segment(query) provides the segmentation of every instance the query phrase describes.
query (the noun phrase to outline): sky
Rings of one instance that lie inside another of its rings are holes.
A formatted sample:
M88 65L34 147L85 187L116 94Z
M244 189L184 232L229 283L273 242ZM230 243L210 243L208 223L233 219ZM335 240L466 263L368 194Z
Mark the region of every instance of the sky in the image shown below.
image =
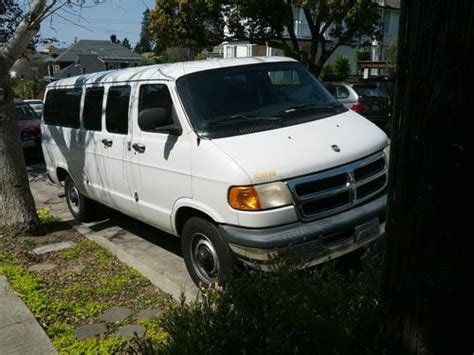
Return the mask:
M126 37L130 42L133 48L138 40L141 28L141 22L143 17L143 13L146 9L154 7L154 0L100 0L104 2L89 8L87 7L96 2L96 0L84 0L85 5L81 8L76 6L72 8L67 8L53 15L42 23L40 32L42 37L47 38L56 37L61 42L56 46L63 47L67 47L76 40L85 39L109 40L111 34L116 34L118 39L122 41Z

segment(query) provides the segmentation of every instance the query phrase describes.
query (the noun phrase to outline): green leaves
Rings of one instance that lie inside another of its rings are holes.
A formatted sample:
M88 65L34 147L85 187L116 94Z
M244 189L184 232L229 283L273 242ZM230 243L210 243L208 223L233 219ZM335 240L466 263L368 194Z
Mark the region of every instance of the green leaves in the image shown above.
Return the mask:
M161 46L165 48L174 47L183 47L192 49L196 54L205 49L221 43L224 38L224 16L221 0L156 0L156 7L150 12L150 24L149 29L151 34Z
M196 301L170 306L163 316L161 325L170 338L167 351L171 353L197 353L201 354L226 353L261 353L278 354L307 353L334 354L366 354L369 349L373 349L378 333L380 267L368 267L358 274L341 274L330 266L319 272L308 273L295 271L291 266L283 264L277 271L270 273L255 272L233 280L225 289L209 289Z

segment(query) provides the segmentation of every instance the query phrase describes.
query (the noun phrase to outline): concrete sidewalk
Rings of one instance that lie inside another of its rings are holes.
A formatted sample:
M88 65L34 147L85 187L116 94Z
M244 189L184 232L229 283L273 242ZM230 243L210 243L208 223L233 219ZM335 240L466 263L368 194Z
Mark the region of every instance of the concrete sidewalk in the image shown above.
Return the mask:
M137 270L159 289L171 295L174 299L178 300L183 292L188 300L195 299L198 290L188 273L180 252L180 240L177 238L125 215L112 211L108 220L90 224L82 224L73 220L68 208L64 197L57 197L64 189L49 182L46 176L44 165L29 166L30 185L36 204L36 208L47 207L51 209L51 214L71 223L77 231L94 241L118 257L121 261Z
M0 276L0 354L4 355L11 354L41 354L41 355L57 353L50 340L43 329L20 298L14 293L4 276Z

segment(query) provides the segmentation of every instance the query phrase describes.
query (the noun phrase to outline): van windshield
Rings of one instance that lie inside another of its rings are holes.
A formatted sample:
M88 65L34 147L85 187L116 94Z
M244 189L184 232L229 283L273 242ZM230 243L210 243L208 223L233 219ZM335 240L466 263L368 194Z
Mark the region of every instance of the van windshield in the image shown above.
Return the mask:
M297 62L249 65L210 70L187 75L177 81L177 87L185 108L197 133L203 136L211 138L219 138L279 128L324 118L346 111L344 107L334 99L324 87Z

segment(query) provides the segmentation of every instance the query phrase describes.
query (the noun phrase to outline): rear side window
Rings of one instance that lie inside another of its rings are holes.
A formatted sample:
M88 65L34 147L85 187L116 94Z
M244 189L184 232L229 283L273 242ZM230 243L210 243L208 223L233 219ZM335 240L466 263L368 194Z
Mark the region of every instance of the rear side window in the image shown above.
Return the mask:
M131 92L130 86L116 86L110 88L108 92L106 110L106 125L107 131L111 133L124 134L128 134L128 116L129 108L130 90Z
M48 91L44 111L44 120L46 124L74 128L80 128L80 104L82 92L82 89L78 88L73 89L56 89Z
M353 87L359 96L364 97L387 97L386 95L375 86L369 85L354 85Z
M339 85L335 88L337 89L337 94L336 98L339 99L344 99L349 97L350 95L349 91L346 87Z
M95 131L101 131L102 123L101 125L102 109L102 105L104 92L104 88L90 88L86 90L84 107L83 114L83 124L85 129Z

